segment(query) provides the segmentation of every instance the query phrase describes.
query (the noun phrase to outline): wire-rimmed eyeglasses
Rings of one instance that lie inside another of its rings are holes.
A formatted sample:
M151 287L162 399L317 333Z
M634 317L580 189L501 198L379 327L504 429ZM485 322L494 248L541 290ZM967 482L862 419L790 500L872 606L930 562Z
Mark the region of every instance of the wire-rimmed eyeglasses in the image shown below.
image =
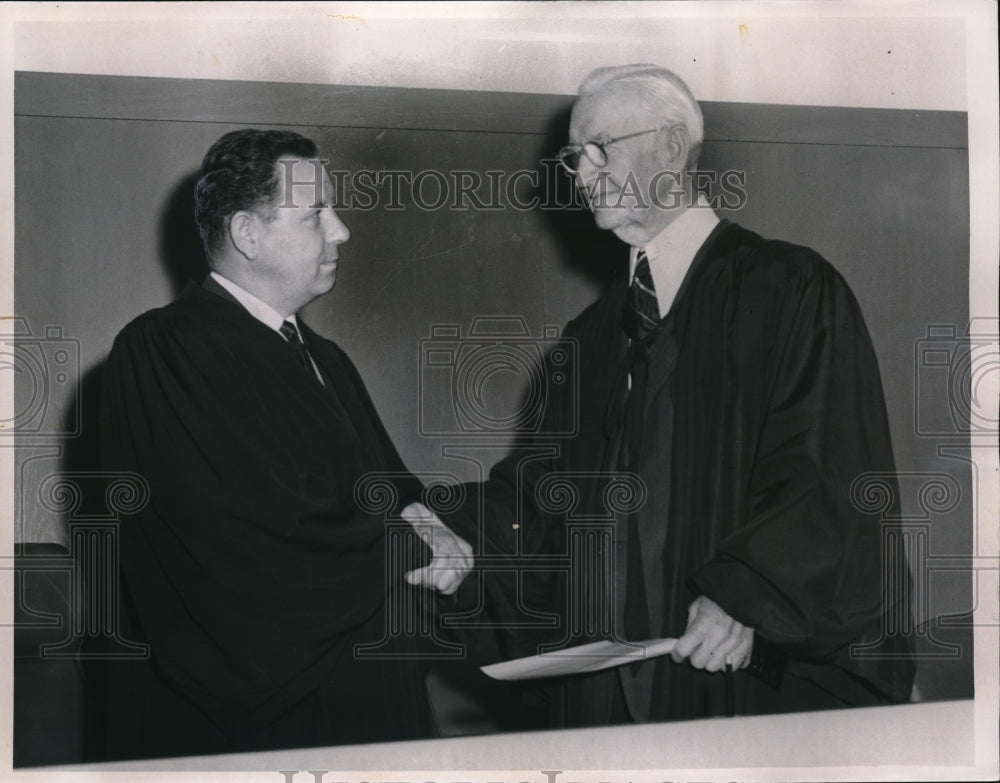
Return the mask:
M608 163L606 148L614 143L644 135L670 129L674 125L668 125L624 135L617 137L600 141L592 141L579 145L572 144L564 147L557 153L557 157L564 168L571 174L576 174L579 170L580 155L585 155L595 167L602 168Z

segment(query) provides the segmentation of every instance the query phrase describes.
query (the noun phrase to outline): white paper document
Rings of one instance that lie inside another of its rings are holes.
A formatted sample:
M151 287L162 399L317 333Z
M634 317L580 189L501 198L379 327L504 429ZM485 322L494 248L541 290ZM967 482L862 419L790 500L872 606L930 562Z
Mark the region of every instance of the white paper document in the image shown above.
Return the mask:
M672 637L638 642L618 642L606 640L573 647L565 648L481 667L482 672L495 679L502 680L522 680L590 672L606 669L668 654L673 650L677 640Z

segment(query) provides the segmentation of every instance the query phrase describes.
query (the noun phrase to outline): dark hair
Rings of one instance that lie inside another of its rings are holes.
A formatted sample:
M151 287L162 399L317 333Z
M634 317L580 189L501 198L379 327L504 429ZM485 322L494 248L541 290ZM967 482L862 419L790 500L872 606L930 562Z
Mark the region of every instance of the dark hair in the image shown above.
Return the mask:
M195 217L208 259L222 246L231 216L238 211L272 205L276 197L279 181L275 170L277 161L284 157L316 158L317 148L313 141L295 132L275 130L242 129L228 133L215 142L204 157L194 191Z

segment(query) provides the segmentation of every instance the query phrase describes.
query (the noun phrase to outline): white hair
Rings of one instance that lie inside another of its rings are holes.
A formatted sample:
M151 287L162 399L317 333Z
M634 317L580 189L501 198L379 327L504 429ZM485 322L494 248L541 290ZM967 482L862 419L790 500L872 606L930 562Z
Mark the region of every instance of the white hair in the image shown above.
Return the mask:
M579 86L578 97L582 98L607 88L623 88L633 90L654 116L660 118L666 124L681 122L688 131L695 158L703 140L703 118L700 106L683 80L671 71L653 64L633 64L598 68L590 73Z

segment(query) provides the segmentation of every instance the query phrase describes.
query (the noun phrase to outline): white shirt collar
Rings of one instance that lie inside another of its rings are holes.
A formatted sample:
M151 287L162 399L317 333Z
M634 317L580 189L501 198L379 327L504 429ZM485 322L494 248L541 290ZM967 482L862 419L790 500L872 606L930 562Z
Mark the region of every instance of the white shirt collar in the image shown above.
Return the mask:
M285 320L291 321L297 330L299 330L295 314L285 319L269 305L227 278L214 271L210 271L211 277L230 293L252 316L270 328L280 333L280 327Z
M632 247L630 252L629 281L633 279L639 250L644 249L648 257L661 315L667 313L690 265L698 251L718 224L720 220L702 193L695 205L684 210L674 221L642 248Z

